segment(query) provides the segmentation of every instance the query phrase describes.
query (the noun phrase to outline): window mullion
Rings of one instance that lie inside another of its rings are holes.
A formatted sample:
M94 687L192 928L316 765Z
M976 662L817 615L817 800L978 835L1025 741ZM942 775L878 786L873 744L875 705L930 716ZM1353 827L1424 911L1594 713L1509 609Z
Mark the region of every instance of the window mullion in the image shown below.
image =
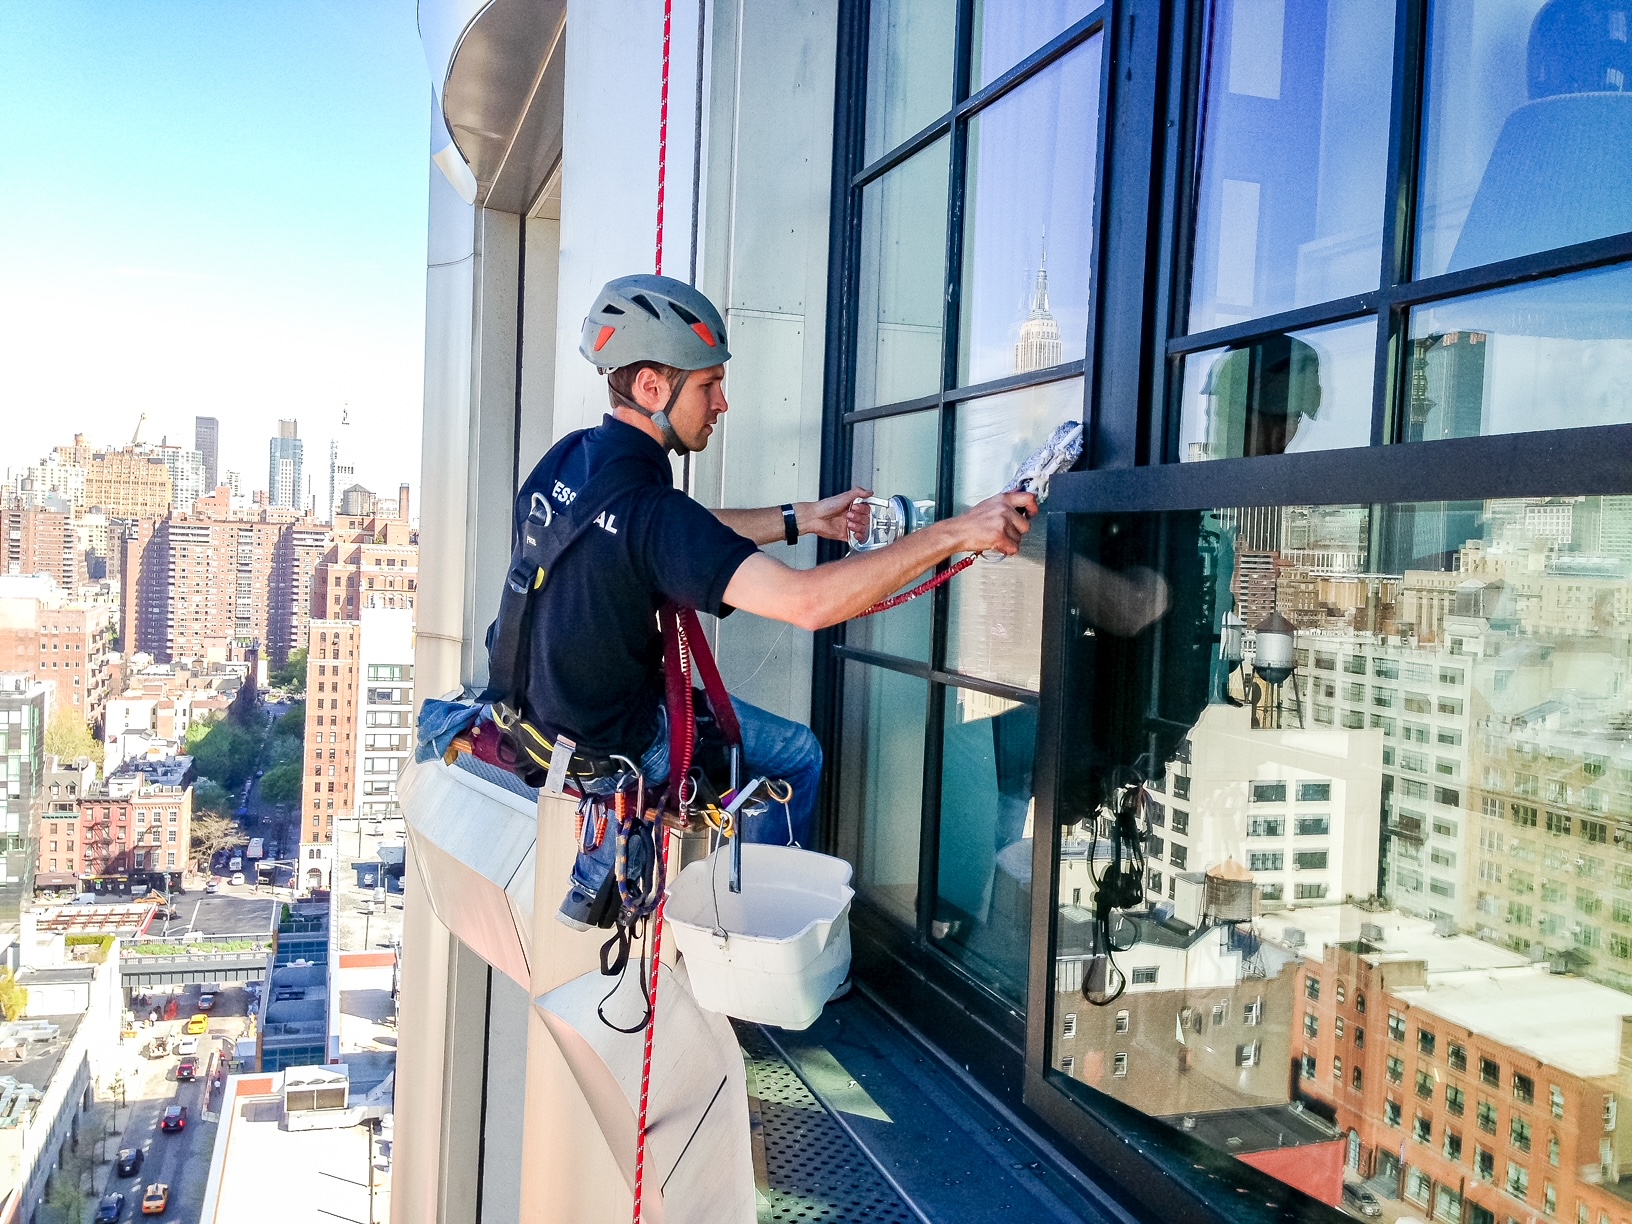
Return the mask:
M1373 382L1371 445L1381 445L1397 438L1400 397L1408 376L1409 312L1394 305L1387 292L1411 277L1421 122L1422 80L1427 0L1396 0L1396 45L1391 104L1388 169L1380 277L1387 306L1378 313Z

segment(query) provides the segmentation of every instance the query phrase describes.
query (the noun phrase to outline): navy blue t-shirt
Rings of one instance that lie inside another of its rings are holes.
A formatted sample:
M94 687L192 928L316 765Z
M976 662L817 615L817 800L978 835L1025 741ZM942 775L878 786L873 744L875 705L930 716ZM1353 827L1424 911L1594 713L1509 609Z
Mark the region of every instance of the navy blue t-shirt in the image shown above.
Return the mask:
M555 566L538 595L533 614L525 698L529 720L551 737L563 732L592 756L617 752L637 759L653 739L664 689L656 611L666 600L717 616L730 612L722 597L731 577L757 545L728 528L706 507L673 487L671 466L663 448L646 433L607 414L599 427L570 434L552 447L523 484L514 506L518 531L536 492L544 495L557 513L570 505L591 477L611 463L620 463L633 487L617 496Z

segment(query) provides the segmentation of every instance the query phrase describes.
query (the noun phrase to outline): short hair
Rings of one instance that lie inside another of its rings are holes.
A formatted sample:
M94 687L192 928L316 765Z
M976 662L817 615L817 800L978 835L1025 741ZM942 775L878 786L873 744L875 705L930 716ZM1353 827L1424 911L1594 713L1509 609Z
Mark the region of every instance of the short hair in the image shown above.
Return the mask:
M649 368L668 384L672 390L679 380L686 372L674 367L655 361L641 361L614 369L607 374L608 390L633 401L632 385L640 371Z

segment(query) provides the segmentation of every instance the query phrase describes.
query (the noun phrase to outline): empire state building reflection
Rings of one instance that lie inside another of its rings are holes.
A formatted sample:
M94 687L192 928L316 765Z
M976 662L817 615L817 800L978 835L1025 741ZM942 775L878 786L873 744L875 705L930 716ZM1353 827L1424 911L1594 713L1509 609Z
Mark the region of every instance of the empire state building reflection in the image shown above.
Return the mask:
M1050 311L1048 289L1046 240L1045 238L1030 312L1020 331L1020 337L1015 347L1015 373L1025 373L1047 368L1060 364L1063 358L1063 347L1058 323Z

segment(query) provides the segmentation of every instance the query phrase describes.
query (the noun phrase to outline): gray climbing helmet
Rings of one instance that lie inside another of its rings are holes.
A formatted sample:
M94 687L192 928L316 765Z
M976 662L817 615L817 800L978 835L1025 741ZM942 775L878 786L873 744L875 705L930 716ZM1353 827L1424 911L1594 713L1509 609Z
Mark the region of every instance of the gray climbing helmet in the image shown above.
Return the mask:
M684 282L663 276L642 274L622 277L607 283L596 297L595 303L584 322L580 347L581 354L604 372L647 360L688 371L710 368L729 360L725 324L719 312L704 294Z

